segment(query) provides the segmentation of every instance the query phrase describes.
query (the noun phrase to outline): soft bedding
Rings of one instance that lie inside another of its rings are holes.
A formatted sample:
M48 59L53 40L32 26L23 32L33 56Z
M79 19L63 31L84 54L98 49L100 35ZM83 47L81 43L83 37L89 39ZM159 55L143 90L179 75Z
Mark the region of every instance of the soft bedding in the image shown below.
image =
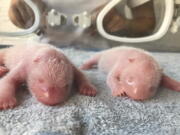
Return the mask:
M163 135L176 135L180 134L180 92L172 91L164 88L160 88L156 96L149 100L141 102L134 101L126 97L112 97L109 89L106 84L106 74L100 72L96 69L87 71L83 71L97 88L98 92L97 97L90 97L79 95L78 93L74 93L67 102L62 105L54 106L52 107L43 105L30 95L27 90L19 89L18 100L19 98L20 105L12 110L0 111L0 135L156 135L154 134ZM158 61L163 68L165 73L180 81L180 53L153 53L153 55ZM85 51L74 49L64 49L65 54L78 66L95 53L94 51Z

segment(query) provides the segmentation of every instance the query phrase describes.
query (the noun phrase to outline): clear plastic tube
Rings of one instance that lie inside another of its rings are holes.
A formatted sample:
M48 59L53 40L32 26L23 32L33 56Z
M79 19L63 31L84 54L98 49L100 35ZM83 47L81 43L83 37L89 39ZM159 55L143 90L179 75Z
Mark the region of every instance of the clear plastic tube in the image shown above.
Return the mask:
M33 25L31 25L33 26L25 30L14 32L1 32L0 30L0 36L6 36L11 37L22 36L30 34L34 32L38 29L40 24L40 20L41 14L37 6L35 6L37 5L33 3L32 0L24 0L27 4L33 11L35 16L35 21Z

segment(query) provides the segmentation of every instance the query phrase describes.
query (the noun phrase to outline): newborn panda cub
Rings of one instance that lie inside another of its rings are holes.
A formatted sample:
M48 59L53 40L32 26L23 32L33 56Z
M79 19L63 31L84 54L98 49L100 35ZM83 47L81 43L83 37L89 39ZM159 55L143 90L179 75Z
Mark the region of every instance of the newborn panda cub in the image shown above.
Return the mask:
M69 96L72 91L72 86L76 85L78 90L80 94L91 96L96 96L96 90L94 86L89 82L83 73L76 68L60 50L50 45L44 44L36 44L34 45L17 45L9 48L1 49L0 52L0 76L3 76L0 81L0 109L6 109L15 107L17 104L17 102L15 94L18 90L18 86L23 83L27 83L28 88L32 94L39 101L44 104L49 105L54 105L65 102ZM4 75L7 71L8 73Z
M155 95L155 94L157 90L160 85L161 84L166 87L177 91L180 91L180 83L172 79L163 73L162 74L162 70L159 65L153 57L147 52L141 49L134 48L130 47L116 47L96 54L90 59L81 66L81 69L89 69L93 67L93 65L98 64L98 68L102 71L108 73L107 80L107 84L110 88L113 96L128 96L133 99L136 100L144 100L150 98Z

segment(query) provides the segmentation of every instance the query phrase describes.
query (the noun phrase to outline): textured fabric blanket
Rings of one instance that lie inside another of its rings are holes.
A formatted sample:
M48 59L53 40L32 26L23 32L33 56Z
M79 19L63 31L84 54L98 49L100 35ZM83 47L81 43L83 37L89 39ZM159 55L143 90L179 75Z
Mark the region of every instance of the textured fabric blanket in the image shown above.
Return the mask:
M106 80L106 75L95 69L88 71L84 71L87 76L98 89L98 95L95 97L89 97L80 95L76 92L64 105L51 107L45 106L34 99L27 90L19 90L18 98L20 103L20 105L12 110L0 111L0 135L156 135L154 134L163 135L180 135L180 93L163 88L159 88L159 90L155 97L149 100L141 102L134 101L126 97L112 97L110 91L105 82ZM180 81L180 53L152 53L164 69L167 74ZM96 52L83 51L72 49L64 49L65 54L78 66Z

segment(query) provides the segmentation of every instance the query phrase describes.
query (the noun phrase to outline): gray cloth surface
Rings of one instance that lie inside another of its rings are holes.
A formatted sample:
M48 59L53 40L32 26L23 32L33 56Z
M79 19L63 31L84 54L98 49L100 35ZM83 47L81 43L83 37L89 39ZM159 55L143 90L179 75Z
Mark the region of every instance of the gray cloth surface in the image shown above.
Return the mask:
M89 97L80 95L76 92L64 105L60 105L52 107L46 106L40 103L33 97L30 94L27 90L19 90L18 98L20 105L12 110L0 111L0 135L156 135L154 134L163 135L176 135L180 134L180 93L168 90L164 88L160 88L156 96L149 100L141 102L134 101L126 97L112 97L109 89L106 85L106 75L95 69L88 71L84 71L87 76L98 89L98 95L95 97ZM172 77L180 80L180 53L152 53L163 67L165 72ZM69 49L65 49L64 52L78 67L84 61L94 54L94 52Z

